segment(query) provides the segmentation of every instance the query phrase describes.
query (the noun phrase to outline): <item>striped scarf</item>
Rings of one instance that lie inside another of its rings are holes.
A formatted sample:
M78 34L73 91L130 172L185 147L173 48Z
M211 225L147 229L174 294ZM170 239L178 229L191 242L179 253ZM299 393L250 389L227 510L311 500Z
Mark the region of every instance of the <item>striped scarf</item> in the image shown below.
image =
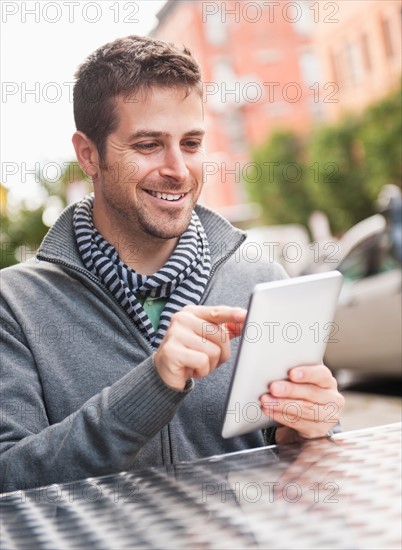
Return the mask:
M73 222L77 245L85 267L102 282L156 350L165 335L172 316L186 305L199 304L206 287L211 268L210 252L206 234L197 214L193 211L188 228L182 235L173 253L165 265L157 272L151 276L138 274L121 260L115 248L103 238L93 225L92 215L93 207L93 195L91 194L78 203L74 213ZM153 298L166 298L167 302L161 315L159 325L156 331L135 294Z

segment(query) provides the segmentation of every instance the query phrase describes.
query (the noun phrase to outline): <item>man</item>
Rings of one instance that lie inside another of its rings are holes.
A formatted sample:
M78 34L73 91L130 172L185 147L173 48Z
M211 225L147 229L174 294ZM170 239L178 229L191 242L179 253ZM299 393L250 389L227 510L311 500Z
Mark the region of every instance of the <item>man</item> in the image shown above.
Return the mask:
M239 262L235 254L245 235L209 210L195 205L201 191L204 129L200 72L189 51L148 38L132 36L101 47L78 70L74 93L74 112L77 129L72 140L80 166L93 179L94 195L66 209L44 239L36 259L2 271L3 405L1 440L2 491L20 489L181 461L264 445L264 435L261 431L224 441L220 435L224 404L232 369L230 337L239 336L254 284L287 276L277 264ZM278 402L273 415L283 426L269 433L270 441L280 443L298 438L324 436L336 423L344 401L329 370L323 365L293 368L288 381L274 382L261 399L262 410L268 415L268 400ZM330 402L336 410L329 422L317 418L317 403L324 407ZM288 401L298 402L302 416L281 415ZM232 353L238 343L232 339Z

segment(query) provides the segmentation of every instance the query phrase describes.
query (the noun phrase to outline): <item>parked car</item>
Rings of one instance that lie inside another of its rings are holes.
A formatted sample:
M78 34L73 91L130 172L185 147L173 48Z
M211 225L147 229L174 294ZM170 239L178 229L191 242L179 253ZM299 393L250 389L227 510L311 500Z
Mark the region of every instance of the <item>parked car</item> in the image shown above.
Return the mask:
M328 344L325 357L326 364L334 371L345 369L372 375L389 375L401 377L402 373L402 311L401 292L402 284L401 263L392 245L390 236L391 232L384 216L378 214L361 222L349 230L337 243L336 253L332 254L329 262L327 256L310 266L306 272L314 272L337 269L344 275L344 282L334 320L338 329L337 335L332 334L330 338L338 341Z

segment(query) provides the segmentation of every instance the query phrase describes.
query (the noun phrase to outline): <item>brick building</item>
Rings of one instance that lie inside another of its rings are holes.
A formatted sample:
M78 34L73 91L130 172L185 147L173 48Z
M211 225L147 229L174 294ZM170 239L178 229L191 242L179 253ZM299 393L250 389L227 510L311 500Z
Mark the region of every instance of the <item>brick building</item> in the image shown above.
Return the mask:
M320 61L323 80L328 83L333 82L339 87L336 96L337 101L326 103L326 120L335 121L348 112L358 112L373 103L379 100L391 91L400 87L401 65L401 27L402 5L399 0L375 0L353 1L343 0L332 4L337 8L331 17L335 20L333 25L318 13L318 4L313 16L317 19L314 28L314 48Z
M251 148L263 142L274 128L289 127L303 132L310 127L312 122L322 116L318 104L314 102L314 89L308 89L316 82L315 61L311 46L310 30L305 12L295 2L277 6L278 2L207 2L181 1L168 1L158 15L159 23L152 34L161 39L187 45L202 67L204 82L204 101L207 131L207 149L209 153L206 166L203 201L216 208L245 202L240 181L249 161Z
M309 132L314 124L338 119L346 111L359 110L382 97L399 84L400 72L400 41L401 5L399 0L343 0L332 2L301 0L297 2L279 1L239 1L211 2L196 0L169 0L158 14L158 24L151 35L161 39L188 46L202 67L204 83L204 100L208 152L202 201L232 217L231 213L221 209L246 202L241 181L250 161L252 148L263 143L274 129L289 128L300 133Z

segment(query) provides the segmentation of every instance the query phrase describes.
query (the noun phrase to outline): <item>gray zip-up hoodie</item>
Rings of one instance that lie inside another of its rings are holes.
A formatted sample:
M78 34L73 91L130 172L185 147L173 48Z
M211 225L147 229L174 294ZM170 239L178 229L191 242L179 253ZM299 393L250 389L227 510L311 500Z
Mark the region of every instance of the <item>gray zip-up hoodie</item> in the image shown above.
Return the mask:
M36 258L1 271L2 404L0 451L1 455L1 492L9 491L103 475L125 470L143 468L262 446L264 441L262 431L226 440L220 436L227 393L239 339L232 340L232 358L206 378L197 380L192 388L181 393L164 385L153 366L151 346L101 282L85 269L76 246L72 224L74 205L66 209L44 239ZM196 210L205 228L211 248L212 272L202 302L206 305L224 305L246 307L254 284L287 277L280 265L264 260L248 261L246 251L240 246L246 236L222 218L203 207L197 205Z

